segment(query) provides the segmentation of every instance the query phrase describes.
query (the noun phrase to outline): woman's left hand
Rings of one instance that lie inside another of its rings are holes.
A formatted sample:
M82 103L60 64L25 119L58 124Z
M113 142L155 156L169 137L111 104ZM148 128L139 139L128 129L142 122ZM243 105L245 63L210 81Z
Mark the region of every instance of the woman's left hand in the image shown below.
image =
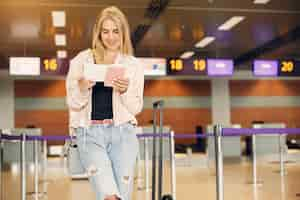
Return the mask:
M114 89L115 89L121 94L125 93L127 91L129 84L129 79L127 78L116 78L118 79L114 79L112 83L113 83L113 85Z

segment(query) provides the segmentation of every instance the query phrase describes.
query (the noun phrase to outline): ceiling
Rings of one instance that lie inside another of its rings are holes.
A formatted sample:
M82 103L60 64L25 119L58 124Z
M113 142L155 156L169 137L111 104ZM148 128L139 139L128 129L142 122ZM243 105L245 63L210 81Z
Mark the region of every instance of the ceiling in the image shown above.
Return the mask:
M134 44L136 56L151 57L176 57L188 50L194 50L198 56L208 57L233 58L241 69L249 67L249 60L256 58L300 58L300 0L272 0L266 5L255 5L252 0L154 0L63 0L0 0L0 67L8 67L8 56L35 56L48 57L55 56L58 49L66 49L70 58L81 50L91 46L91 30L97 15L105 6L115 5L121 8L127 16L130 24L132 40ZM55 29L52 25L51 10L66 10L67 26L62 29ZM241 23L229 31L218 31L217 27L231 17L236 15L247 17ZM67 33L67 46L63 48L57 48L54 43L54 33ZM215 42L202 49L197 49L193 46L204 37L211 35L217 38Z

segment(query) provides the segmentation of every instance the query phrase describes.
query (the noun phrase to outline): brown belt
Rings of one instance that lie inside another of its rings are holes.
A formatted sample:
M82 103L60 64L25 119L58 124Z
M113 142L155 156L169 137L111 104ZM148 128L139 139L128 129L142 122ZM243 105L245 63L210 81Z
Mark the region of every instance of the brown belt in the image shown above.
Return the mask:
M91 120L91 124L113 124L113 119L105 119L103 120Z

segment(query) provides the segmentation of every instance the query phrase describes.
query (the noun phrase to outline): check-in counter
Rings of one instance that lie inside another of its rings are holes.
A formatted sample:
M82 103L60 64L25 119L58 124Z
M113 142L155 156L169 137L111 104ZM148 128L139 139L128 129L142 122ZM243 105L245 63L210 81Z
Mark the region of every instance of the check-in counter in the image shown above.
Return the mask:
M222 147L223 157L226 158L240 159L242 154L241 141L241 137L239 136L232 136L228 137L222 137ZM215 159L215 143L213 135L212 137L207 137L207 154L209 161L214 161ZM213 133L213 127L212 125L208 125L207 128L207 133ZM228 126L225 128L241 128L241 125L237 124L233 124L235 125Z
M145 159L145 144L147 141L147 145L148 155L150 160L152 159L153 145L153 138L152 136L150 137L146 137L146 139L145 141L145 137L139 138L139 145L140 159L143 160ZM169 137L163 137L163 159L168 160L170 159L170 142ZM152 126L146 126L142 127L138 127L137 130L137 135L142 134L153 134L154 131ZM168 126L164 126L163 129L163 133L169 133L171 132L171 128ZM159 143L159 136L157 139L156 148L157 155L158 157ZM156 131L157 133L155 134L159 134L159 130L158 127Z
M20 153L21 145L20 140L5 140L4 143L3 160L4 164L16 163L20 162ZM9 129L3 130L3 134L14 135L19 135L24 134L34 136L38 136L42 135L42 130L39 128L19 128L15 129ZM32 141L27 141L26 144L26 161L29 162L34 162L34 142ZM40 154L39 159L41 159L41 152L42 148L41 147L41 143L39 142L38 148L39 156Z
M282 135L280 140L280 135L277 133L273 133L275 134L256 135L256 154L258 159L266 161L272 161L279 160L280 146L280 141L282 144L284 149L285 147L286 149L286 135ZM262 124L253 124L253 128L284 128L287 126L283 123L266 123Z

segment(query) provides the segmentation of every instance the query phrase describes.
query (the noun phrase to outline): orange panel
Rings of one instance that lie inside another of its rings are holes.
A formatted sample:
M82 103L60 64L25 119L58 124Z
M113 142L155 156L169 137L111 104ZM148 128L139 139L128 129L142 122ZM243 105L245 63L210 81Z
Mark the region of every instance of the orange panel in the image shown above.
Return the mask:
M28 125L33 125L36 127L42 128L43 134L44 135L68 135L68 112L66 111L57 111L39 110L37 111L16 111L15 114L15 127L19 128L23 128L27 126ZM64 142L49 142L50 145L57 144L64 144Z
M64 97L66 96L65 85L65 81L63 80L16 80L15 83L15 97Z
M211 94L211 88L210 81L206 80L146 80L145 83L145 88L144 95L147 96L210 96Z
M209 124L211 124L211 113L210 109L185 109L167 108L169 109L164 109L164 124L166 125L170 125L175 132L175 133L182 134L188 134L195 133L196 126L201 126L203 127L203 131L206 132L205 127ZM144 126L145 125L150 125L150 121L152 120L152 109L146 109L137 117L140 125ZM180 139L175 142L181 144L186 143L194 143L197 141L194 139Z
M230 92L231 96L300 96L300 81L298 80L233 80L231 81L230 82Z
M232 108L231 111L231 119L232 123L242 124L242 127L251 127L252 120L253 121L264 121L268 123L278 123L282 122L287 124L288 127L300 127L300 107L292 107L294 108L288 107L274 107L272 108Z
M145 80L145 88L144 95L147 96L210 96L211 90L210 81L206 80ZM61 80L15 80L15 96L18 97L65 97L66 94L65 89L65 81Z

